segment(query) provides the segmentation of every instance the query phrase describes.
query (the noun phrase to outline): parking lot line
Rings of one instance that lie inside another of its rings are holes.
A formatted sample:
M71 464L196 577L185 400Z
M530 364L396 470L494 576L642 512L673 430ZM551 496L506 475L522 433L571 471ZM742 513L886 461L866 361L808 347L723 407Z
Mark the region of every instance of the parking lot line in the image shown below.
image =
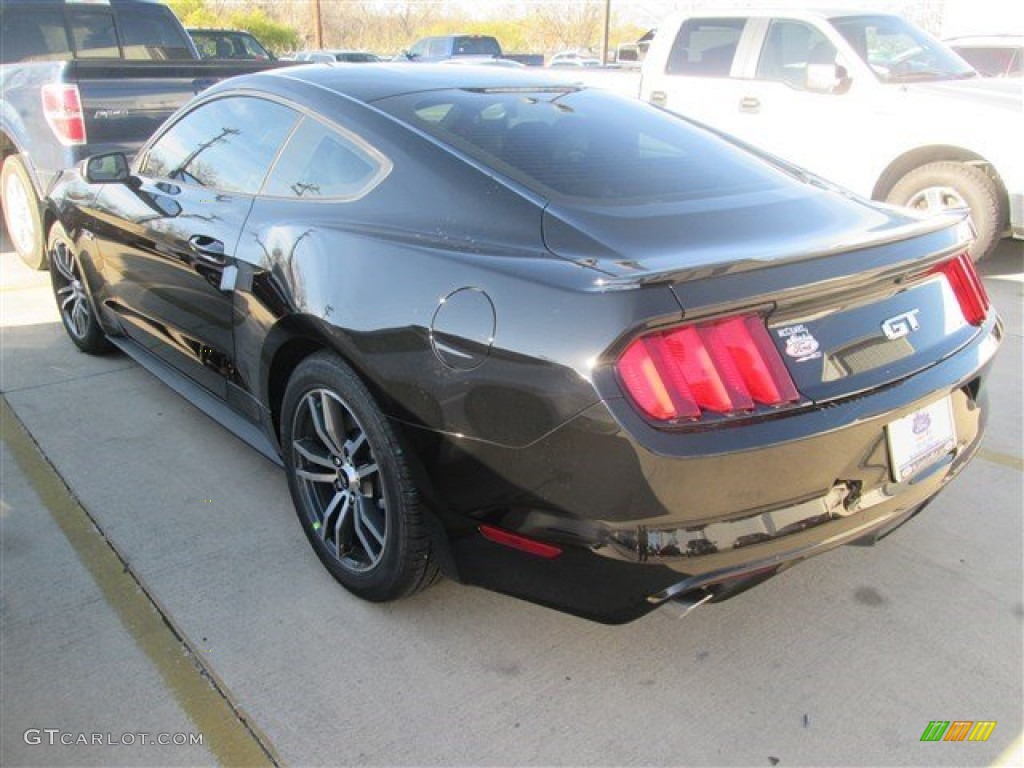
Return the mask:
M1011 469L1015 469L1019 471L1024 471L1024 459L1005 453L984 448L980 448L976 454L976 458L1000 465Z
M0 440L61 530L108 603L138 647L143 651L163 679L166 689L204 737L204 744L223 766L271 766L279 763L269 742L231 701L225 689L205 666L189 643L175 628L170 617L163 611L46 459L4 396L0 394Z

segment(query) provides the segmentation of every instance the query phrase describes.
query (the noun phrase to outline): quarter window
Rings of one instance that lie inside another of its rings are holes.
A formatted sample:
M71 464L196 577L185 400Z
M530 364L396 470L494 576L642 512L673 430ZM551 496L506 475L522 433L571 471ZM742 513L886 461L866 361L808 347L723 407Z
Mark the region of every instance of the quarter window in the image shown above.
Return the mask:
M364 195L385 177L391 164L377 151L332 129L315 119L305 117L279 158L263 191L266 195L309 199L330 198L352 199Z
M746 22L745 19L696 19L685 22L680 29L669 56L666 72L672 74L713 77L728 77L741 35Z
M254 194L258 191L277 152L299 117L292 109L276 103L251 97L229 97L205 103L181 118L155 142L148 152L141 169L143 175L153 178L165 178L230 192Z

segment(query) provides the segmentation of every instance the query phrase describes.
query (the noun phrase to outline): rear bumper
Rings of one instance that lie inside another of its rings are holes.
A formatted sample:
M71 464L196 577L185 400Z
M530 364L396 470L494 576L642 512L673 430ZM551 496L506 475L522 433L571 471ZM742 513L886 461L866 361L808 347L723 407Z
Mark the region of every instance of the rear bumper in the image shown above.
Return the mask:
M431 469L437 483L466 483L454 504L482 504L446 521L459 579L606 623L621 623L637 618L668 599L710 594L720 600L801 560L898 525L922 507L967 465L980 443L988 410L983 380L1002 333L994 313L972 342L949 358L895 385L827 407L754 425L683 435L657 432L610 401L593 407L533 446L517 450L475 444L458 446L458 460ZM892 421L948 395L951 399L957 438L954 449L907 481L894 483L890 471L885 426ZM562 547L560 557L541 559L482 538L477 527L482 522ZM471 487L488 489L483 497Z

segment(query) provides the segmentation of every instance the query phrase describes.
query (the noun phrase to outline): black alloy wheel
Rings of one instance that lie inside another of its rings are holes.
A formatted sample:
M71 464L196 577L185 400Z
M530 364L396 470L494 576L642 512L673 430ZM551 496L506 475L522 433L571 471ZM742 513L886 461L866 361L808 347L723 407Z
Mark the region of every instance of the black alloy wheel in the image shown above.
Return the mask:
M432 561L424 514L397 435L380 412L365 387L352 370L334 355L319 353L304 361L292 376L285 394L282 419L283 445L290 489L300 522L318 557L341 584L360 597L378 602L400 598L434 582L438 570Z
M52 287L62 322L70 338L81 351L91 354L101 354L111 350L112 346L97 322L90 300L74 245L61 224L57 222L51 227L47 242L47 248Z

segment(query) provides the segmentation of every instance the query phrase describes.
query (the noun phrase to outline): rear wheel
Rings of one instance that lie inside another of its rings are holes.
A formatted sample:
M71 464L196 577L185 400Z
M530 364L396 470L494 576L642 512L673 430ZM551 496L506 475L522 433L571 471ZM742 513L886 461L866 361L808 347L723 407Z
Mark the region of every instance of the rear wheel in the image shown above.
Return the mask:
M101 354L111 350L112 346L100 327L95 317L74 245L61 224L57 221L51 228L47 242L52 287L63 324L71 340L84 352L92 354Z
M0 176L0 184L5 224L13 246L23 261L32 269L41 270L46 268L46 255L43 248L42 227L38 198L25 166L24 161L20 155L12 155L5 158Z
M436 581L438 570L433 558L422 506L397 434L380 412L365 386L350 368L334 355L320 352L304 361L296 370L288 383L282 410L282 444L290 490L300 522L319 559L342 585L365 600L386 601L406 596Z
M960 210L969 212L976 234L976 239L971 248L971 258L977 262L994 250L1000 236L1002 219L999 192L995 181L979 167L957 162L935 162L916 168L901 178L886 197L887 202L905 206L925 212L955 211Z

